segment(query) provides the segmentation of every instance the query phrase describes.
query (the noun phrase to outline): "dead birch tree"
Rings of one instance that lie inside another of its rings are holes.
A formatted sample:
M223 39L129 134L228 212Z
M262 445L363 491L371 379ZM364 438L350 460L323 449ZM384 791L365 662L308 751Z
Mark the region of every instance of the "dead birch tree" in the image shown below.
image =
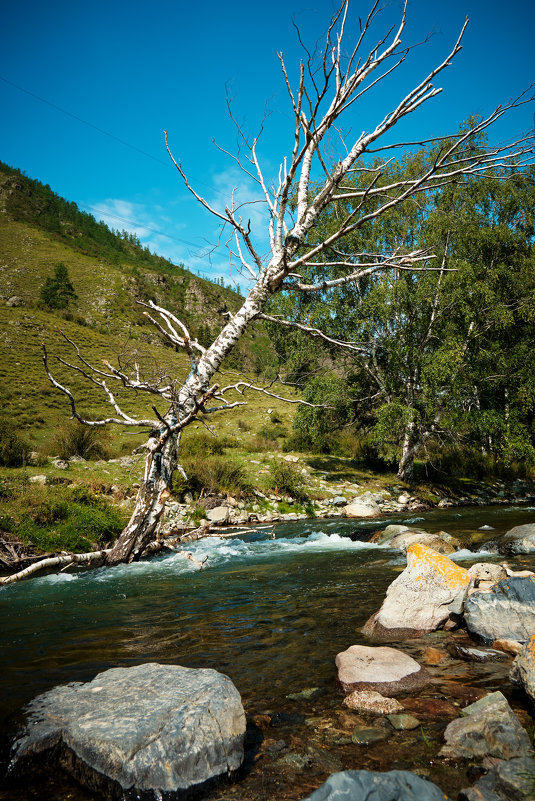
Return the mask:
M499 107L469 131L431 140L448 142L438 152L437 159L418 176L381 187L378 154L386 167L394 151L414 143L392 140L392 132L405 117L418 111L442 91L432 83L460 52L466 21L449 53L392 107L379 112L375 120L361 120L358 115L359 101L379 88L411 54L411 47L401 43L406 24L406 6L402 11L397 26L378 35L374 32L381 17L378 1L363 22L345 0L330 21L321 49L310 55L305 49L294 86L282 53L278 54L293 121L290 152L283 154L277 180L272 184L262 167L259 136L250 140L238 125L241 149L234 158L249 179L254 179L268 215L269 253L264 255L266 230L253 230L246 208L230 197L227 207L215 208L194 189L180 161L174 158L166 135L166 148L183 181L198 203L218 219L229 233L227 244L234 262L252 285L239 310L231 316L208 348L196 341L176 314L150 302L144 314L164 340L187 353L191 369L186 379L146 381L136 369L128 373L107 363L102 370L89 363L78 351L76 363L63 362L100 388L115 411L111 417L91 421L80 414L71 391L55 377L44 349L44 367L53 386L68 396L73 417L88 426L150 426L151 432L144 446L146 457L144 476L130 521L111 550L104 555L106 565L138 560L155 534L171 488L174 471L181 470L179 459L180 433L200 415L214 413L243 401L230 399L244 384L222 386L214 380L223 361L247 329L263 315L265 305L275 292L319 293L328 304L328 291L382 270L434 270L432 252L397 248L390 252L348 252L336 246L359 227L420 194L467 176L484 174L487 169L531 158L531 143L527 137L505 145L471 153L467 144L511 109L529 101L525 96ZM313 231L319 216L336 200L352 198L352 209L328 238L317 242ZM153 412L144 419L133 418L120 408L114 393L114 385L148 395ZM299 272L307 266L333 268L333 251L338 278L307 283ZM354 180L346 188L345 179L357 175L366 177L365 186L356 190ZM358 125L362 133L344 136L344 131ZM331 155L337 141L339 158Z

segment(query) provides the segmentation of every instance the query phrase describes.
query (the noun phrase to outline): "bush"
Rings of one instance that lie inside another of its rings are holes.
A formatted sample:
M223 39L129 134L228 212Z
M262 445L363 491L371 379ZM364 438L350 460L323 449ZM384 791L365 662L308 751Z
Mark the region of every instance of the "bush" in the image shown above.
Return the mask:
M28 444L19 434L16 426L9 420L5 418L0 418L0 465L8 467L17 467L22 466L25 462L30 449Z
M233 459L218 455L211 455L200 458L189 455L181 461L188 478L187 482L179 473L175 474L174 491L181 496L188 491L198 495L203 489L208 492L237 494L250 491L251 489L241 465Z
M108 435L100 429L83 425L76 420L70 420L61 425L52 439L51 448L61 459L67 460L73 456L93 459L108 458Z
M283 460L274 459L269 467L271 487L278 493L285 493L298 500L304 501L308 499L308 495L305 490L302 483L302 477L298 470L291 464Z
M84 487L72 487L61 485L44 487L22 482L10 482L10 493L4 492L0 502L0 518L3 522L3 528L26 543L46 552L66 550L78 552L90 550L93 545L101 547L114 540L120 533L126 521L124 513L113 507L104 499L96 497Z

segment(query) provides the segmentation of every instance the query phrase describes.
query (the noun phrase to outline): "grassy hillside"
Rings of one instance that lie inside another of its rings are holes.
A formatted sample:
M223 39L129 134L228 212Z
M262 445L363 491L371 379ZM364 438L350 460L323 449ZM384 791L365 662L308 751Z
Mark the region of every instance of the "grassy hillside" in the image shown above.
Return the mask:
M241 297L231 290L211 283L143 249L134 239L118 235L41 184L0 163L0 302L3 322L0 332L0 403L5 412L24 430L35 447L41 446L68 411L67 399L51 387L43 370L41 344L46 341L53 368L80 400L80 408L88 415L102 414L105 409L102 398L86 381L54 361L56 355L70 361L76 357L74 351L62 337L59 329L79 345L85 357L97 366L106 358L116 364L119 354L124 363L135 356L151 372L164 370L174 377L186 376L189 368L182 354L163 346L155 329L147 323L136 300L152 300L169 308L187 324L192 334L206 343L224 324L226 311L237 310ZM239 344L225 366L229 369L238 368L250 373L273 368L274 359L269 339L260 325ZM40 289L60 261L66 266L77 297L64 311L51 309L40 302ZM125 410L140 413L147 399L129 394L124 400Z

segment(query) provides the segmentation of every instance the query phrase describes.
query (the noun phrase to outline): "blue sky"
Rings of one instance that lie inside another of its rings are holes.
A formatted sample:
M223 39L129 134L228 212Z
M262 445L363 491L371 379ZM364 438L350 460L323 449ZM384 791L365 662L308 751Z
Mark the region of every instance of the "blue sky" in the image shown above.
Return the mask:
M167 129L174 154L181 160L197 190L215 204L224 207L236 185L249 198L252 190L243 183L232 161L212 145L212 140L233 151L236 135L226 113L226 86L230 87L235 114L249 131L256 131L267 106L270 112L260 150L268 175L275 175L282 157L291 151L292 124L276 52L282 50L293 75L301 54L291 17L298 22L305 40L313 45L325 27L336 4L327 0L287 0L186 3L162 0L158 3L95 0L91 4L62 0L6 0L0 15L0 94L3 113L0 128L0 159L45 183L116 228L135 231L151 249L206 275L230 277L224 248L213 251L218 235L217 225L184 188L164 149L163 130ZM467 15L471 17L462 52L436 82L445 91L410 118L402 132L409 139L453 132L470 114L487 114L535 81L534 56L535 2L523 0L411 0L404 43L418 42L432 34L428 44L418 48L376 101L354 109L351 123L359 131L373 126L402 96L448 53ZM492 136L497 141L533 128L533 105L525 107L500 124ZM392 1L384 10L377 32L399 16L400 4ZM352 19L366 15L369 4L353 0Z

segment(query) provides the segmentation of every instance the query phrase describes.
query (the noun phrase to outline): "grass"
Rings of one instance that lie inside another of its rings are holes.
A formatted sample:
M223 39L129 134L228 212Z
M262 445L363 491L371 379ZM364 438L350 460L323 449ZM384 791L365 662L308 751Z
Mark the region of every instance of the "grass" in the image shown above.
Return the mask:
M44 486L29 483L27 476L22 475L16 480L0 479L0 528L13 537L44 552L65 551L83 552L106 546L118 536L126 521L126 515L107 500L91 492L85 487L60 485Z

